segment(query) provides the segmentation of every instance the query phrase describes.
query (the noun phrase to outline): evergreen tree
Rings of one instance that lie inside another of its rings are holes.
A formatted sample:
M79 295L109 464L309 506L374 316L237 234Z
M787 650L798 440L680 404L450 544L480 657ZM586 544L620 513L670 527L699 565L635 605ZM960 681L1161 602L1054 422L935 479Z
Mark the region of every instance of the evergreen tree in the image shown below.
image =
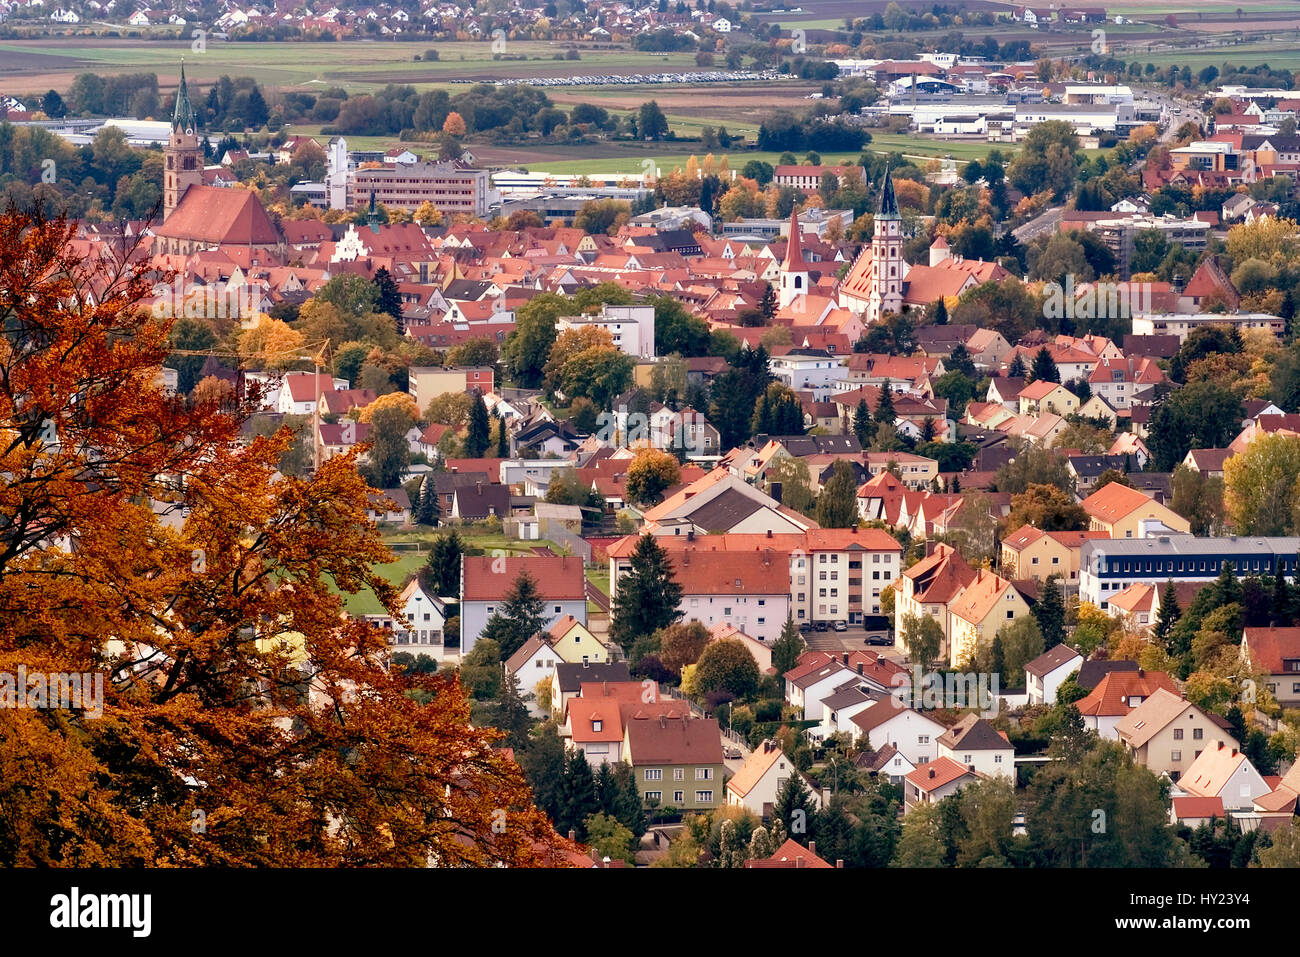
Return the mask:
M377 290L376 311L391 316L400 329L402 324L402 302L400 293L396 282L388 270L381 266L375 273L372 281Z
M767 283L759 305L759 310L765 321L765 324L770 323L776 314L778 306L778 300L773 286L769 283Z
M586 819L599 810L595 789L595 778L583 751L579 749L572 749L565 762L560 796L558 816L555 821L557 829L563 837L574 831L579 842L586 840Z
M891 381L887 378L881 387L881 393L875 413L874 419L877 425L893 425L897 417L894 404Z
M529 731L532 722L527 707L522 698L516 676L507 674L500 683L500 688L495 704L492 720L492 725L506 733L504 744L512 749L521 750L529 744Z
M1013 359L1008 369L1007 376L1011 378L1027 378L1027 371L1022 354L1018 352Z
M991 647L991 671L995 674L1005 677L1006 668L1005 655L1002 642L1000 636L995 635Z
M1159 613L1152 629L1152 638L1158 644L1167 648L1172 631L1182 614L1178 603L1176 586L1173 580L1168 580L1161 595Z
M933 417L926 417L923 421L921 431L920 442L925 443L931 442L934 439L936 431L936 425Z
M672 565L664 551L650 534L641 536L631 558L631 569L618 581L616 598L613 604L610 636L628 652L636 640L680 619L683 613L678 609L682 596L682 589L675 578Z
M614 767L613 774L614 793L607 811L631 831L638 840L645 834L648 828L644 804L637 787L634 768L626 762L620 762Z
M465 441L465 452L467 458L483 458L491 443L488 410L481 394L476 391L470 410L467 435Z
M416 519L419 524L436 527L440 524L441 512L441 506L433 473L428 473L422 481L420 487Z
M794 622L792 616L788 616L780 635L771 647L772 664L779 676L794 668L805 647L805 643Z
M507 592L500 608L491 616L482 633L482 637L495 639L500 646L503 660L507 659L532 637L542 631L546 624L545 603L538 589L536 581L527 571L522 571Z
M1044 640L1044 650L1049 650L1065 641L1065 612L1059 574L1053 574L1046 579L1039 601L1033 611Z
M852 425L853 432L864 450L868 448L875 435L875 424L864 397L859 402L855 410Z
M1284 575L1280 573L1274 577L1273 592L1271 608L1271 622L1276 627L1289 626L1295 620L1292 588L1288 584Z
M856 526L858 519L856 488L853 470L847 462L838 461L833 464L831 478L825 483L817 500L816 519L819 525L824 528L850 528Z
M942 298L937 301L933 310L933 321L935 325L946 325L948 321L948 313L945 302Z
M1220 608L1228 604L1236 603L1241 604L1243 597L1242 587L1235 573L1235 568L1231 562L1223 562L1220 574L1212 585L1210 610Z
M497 440L496 457L501 458L509 458L509 443L507 435L506 424L504 417L497 415Z
M533 794L534 802L552 821L558 824L562 807L566 760L566 751L555 724L548 720L531 739L522 753L517 752L518 763Z
M805 783L801 774L796 771L792 772L778 792L773 808L773 817L780 822L789 834L796 842L805 846L817 836L813 831L816 820L816 811L812 801L811 793Z
M467 552L465 545L456 532L452 531L448 534L439 536L434 539L426 562L420 573L421 584L427 592L435 596L456 596L460 594L461 559Z
M1060 382L1060 375L1056 365L1048 349L1044 345L1035 355L1029 377L1033 381L1040 381Z

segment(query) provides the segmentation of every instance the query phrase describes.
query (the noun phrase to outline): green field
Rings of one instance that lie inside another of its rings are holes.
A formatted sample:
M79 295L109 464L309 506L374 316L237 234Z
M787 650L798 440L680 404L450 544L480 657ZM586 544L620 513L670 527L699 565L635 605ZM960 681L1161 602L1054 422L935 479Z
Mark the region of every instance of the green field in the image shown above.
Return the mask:
M390 563L373 565L373 569L380 577L399 587L423 566L428 556L427 543L447 530L418 529L410 531L392 531L382 534L386 544L403 544L418 543L422 546L420 551L395 551L396 560ZM488 533L472 527L457 527L456 531L466 542L490 555L499 550L510 555L531 555L533 547L556 546L548 541L523 541L507 538L502 533ZM345 596L344 610L354 615L383 614L384 610L373 592L367 590ZM331 591L341 593L331 582Z
M1266 64L1273 68L1300 69L1300 37L1289 41L1263 41L1179 50L1163 50L1145 53L1139 49L1133 52L1130 58L1153 63L1158 66L1187 66L1194 71L1210 65L1221 67L1225 62L1249 66Z
M335 43L241 42L209 41L206 51L195 53L189 40L106 40L91 38L83 41L53 40L0 42L0 59L6 60L6 88L15 93L40 92L50 87L54 78L88 71L104 74L151 71L173 83L183 57L188 77L205 85L224 75L250 76L269 88L310 90L313 86L342 85L351 92L370 92L389 83L410 83L421 89L450 86L452 80L646 71L694 67L694 53L655 55L627 50L583 50L578 61L558 61L552 58L565 46L541 41L510 41L507 53L527 55L524 61L493 60L492 42L370 41L343 41ZM438 51L440 60L427 62L413 59L430 48Z

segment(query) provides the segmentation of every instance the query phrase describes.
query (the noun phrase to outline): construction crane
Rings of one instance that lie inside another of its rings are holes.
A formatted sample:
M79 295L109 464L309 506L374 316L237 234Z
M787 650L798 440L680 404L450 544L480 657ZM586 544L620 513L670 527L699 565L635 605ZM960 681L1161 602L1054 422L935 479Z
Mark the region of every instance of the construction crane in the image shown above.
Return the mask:
M278 350L263 350L248 354L219 350L198 350L170 349L170 355L234 358L242 362L252 360L288 359L313 362L315 369L315 400L313 404L313 469L318 472L321 464L320 421L320 406L322 369L326 366L330 343L328 338L303 343L290 349Z

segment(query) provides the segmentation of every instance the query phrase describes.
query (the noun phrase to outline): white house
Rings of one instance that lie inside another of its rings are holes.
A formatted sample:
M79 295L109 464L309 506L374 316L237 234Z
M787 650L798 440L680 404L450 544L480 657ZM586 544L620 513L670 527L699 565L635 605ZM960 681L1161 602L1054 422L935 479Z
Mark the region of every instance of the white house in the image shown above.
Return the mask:
M350 388L350 383L345 379L334 378L326 374L318 374L306 372L288 372L282 377L278 394L277 411L287 415L311 416L317 405L320 393Z
M1051 705L1056 702L1057 691L1063 681L1080 668L1083 662L1083 657L1067 645L1060 644L1037 657L1025 666L1029 704L1046 704Z
M1272 790L1245 755L1221 740L1216 740L1200 753L1178 780L1177 785L1180 790L1192 796L1221 798L1226 810L1252 810L1256 798L1268 793Z
M938 753L938 738L948 730L942 724L926 715L909 708L899 708L897 699L890 697L862 711L851 719L856 728L859 737L865 737L874 751L891 744L913 764L918 766L934 760Z
M938 752L941 757L945 756L968 768L987 776L1014 776L1014 749L1004 733L996 731L988 721L973 713L966 716L938 738Z
M792 775L801 774L775 741L764 741L749 757L733 777L728 780L725 789L725 800L728 805L744 807L760 817L770 817L778 794ZM805 778L805 783L811 793L812 803L816 808L821 806L819 790Z
M538 700L537 685L550 678L552 693L556 698L556 665L563 660L549 640L538 634L526 641L505 663L506 674L517 678L520 695L525 697L531 715L539 718L549 716L551 712L551 702Z

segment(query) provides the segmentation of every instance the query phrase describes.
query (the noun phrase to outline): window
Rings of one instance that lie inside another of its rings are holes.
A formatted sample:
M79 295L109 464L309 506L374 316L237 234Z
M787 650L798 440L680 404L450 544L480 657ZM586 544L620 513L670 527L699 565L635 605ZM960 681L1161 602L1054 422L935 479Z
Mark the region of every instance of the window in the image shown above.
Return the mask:
M700 790L696 792L696 804L708 804L713 802L713 790Z
M684 803L684 791L674 791L674 803L679 805Z
M1184 736L1184 730L1180 728L1176 728L1173 732L1173 740L1183 740Z
M929 743L930 739L928 735L918 735L917 742L920 745L924 745Z
M673 780L678 781L684 780L684 768L677 767L673 769Z
M662 791L647 791L645 794L645 800L648 802L659 802L662 798Z
M1192 736L1194 740L1203 740L1203 728L1194 728Z
M972 761L972 757L969 753L964 755L963 763L969 765Z
M645 781L658 781L662 780L662 769L653 769L647 768L645 771Z
M713 769L710 767L697 767L695 770L695 780L712 780Z
M603 725L603 721L598 719L592 721L592 728L593 732L598 732L602 731Z
M1002 763L1003 755L1001 754L995 754L994 757L994 764L998 764Z
M558 615L562 613L563 610L561 605L554 605L554 613Z
M1170 754L1171 761L1180 762L1182 759L1181 751L1177 750L1173 750Z

